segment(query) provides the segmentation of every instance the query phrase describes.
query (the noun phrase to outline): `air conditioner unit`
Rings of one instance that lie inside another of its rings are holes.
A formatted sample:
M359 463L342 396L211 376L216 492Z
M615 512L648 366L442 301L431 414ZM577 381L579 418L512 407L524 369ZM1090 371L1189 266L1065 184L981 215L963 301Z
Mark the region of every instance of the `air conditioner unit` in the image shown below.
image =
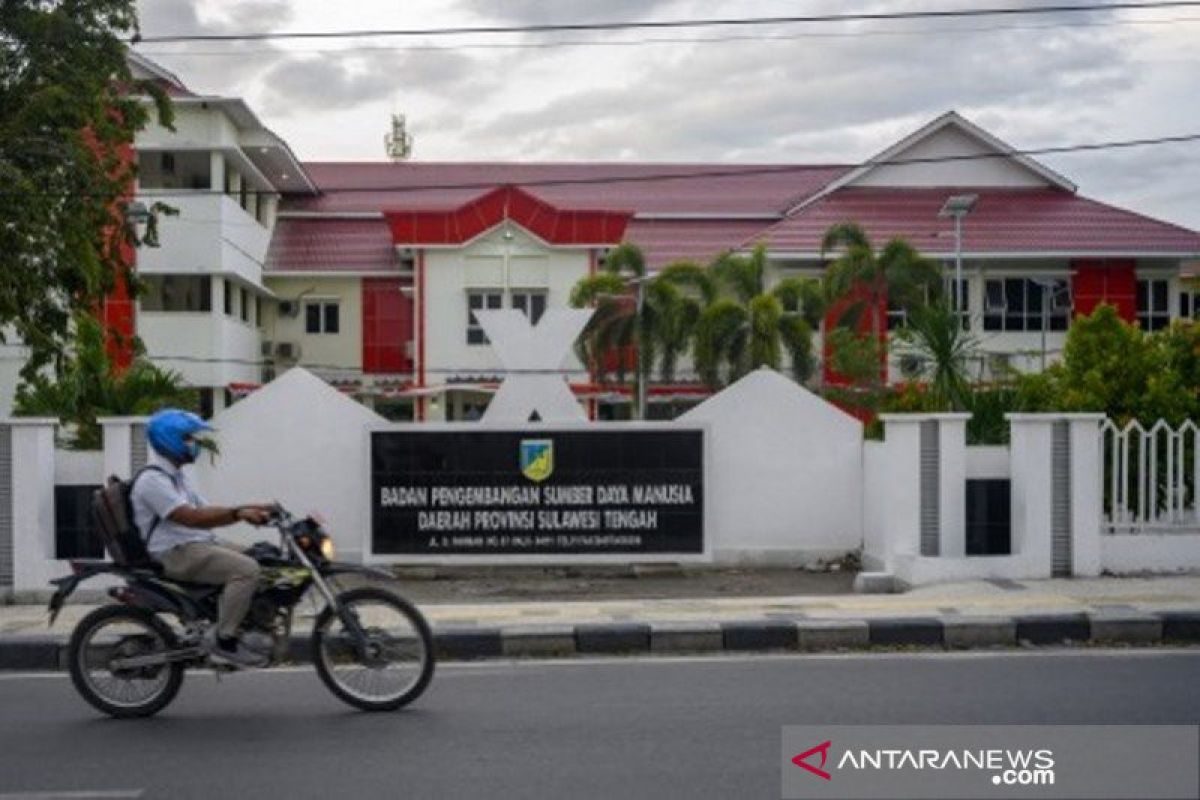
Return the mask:
M274 343L268 340L263 340L260 345L260 355L263 357L270 357L273 352Z
M294 317L298 316L300 309L300 305L298 301L284 300L279 303L278 309L281 316L290 317Z
M296 360L300 358L300 348L298 344L293 342L278 342L275 346L275 356L284 360Z

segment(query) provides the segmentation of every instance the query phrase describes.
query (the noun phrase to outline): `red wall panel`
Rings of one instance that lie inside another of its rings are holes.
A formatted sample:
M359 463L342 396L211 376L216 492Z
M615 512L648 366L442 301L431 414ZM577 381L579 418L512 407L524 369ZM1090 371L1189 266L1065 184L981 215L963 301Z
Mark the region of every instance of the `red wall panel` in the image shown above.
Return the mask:
M852 383L849 378L838 373L831 366L832 348L829 333L836 328L841 317L856 303L864 301L866 297L865 289L857 289L846 296L832 303L826 314L824 322L823 361L823 377L826 384L836 386L846 386ZM872 316L870 308L864 304L856 325L857 333L868 335L872 327ZM886 343L887 333L887 300L881 300L878 310L879 332L880 340ZM880 381L887 383L888 371L886 346L880 350Z
M1132 259L1078 259L1071 262L1074 309L1076 315L1088 315L1102 302L1115 306L1122 319L1132 323L1136 318L1136 262Z
M412 360L406 354L406 344L413 339L413 301L402 294L399 280L391 278L364 278L362 282L363 318L362 345L363 369L365 373L407 373L413 370Z

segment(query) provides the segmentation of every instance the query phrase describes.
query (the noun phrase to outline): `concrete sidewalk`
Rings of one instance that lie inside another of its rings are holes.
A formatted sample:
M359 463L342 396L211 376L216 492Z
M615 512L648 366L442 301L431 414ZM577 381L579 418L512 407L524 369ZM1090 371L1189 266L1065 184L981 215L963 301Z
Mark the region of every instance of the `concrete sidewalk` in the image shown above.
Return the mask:
M538 601L471 603L422 603L421 607L435 629L441 655L448 658L559 656L597 653L739 651L791 649L820 650L886 646L971 647L1097 642L1138 645L1165 642L1200 642L1200 576L1067 579L1039 581L986 580L933 586L893 595L827 595L606 600L591 602ZM48 617L43 605L0 606L0 668L58 668L62 647L75 623L95 606L67 605L53 629L45 627ZM304 642L315 607L304 603L298 609L296 655L304 656ZM404 594L404 581L396 586Z

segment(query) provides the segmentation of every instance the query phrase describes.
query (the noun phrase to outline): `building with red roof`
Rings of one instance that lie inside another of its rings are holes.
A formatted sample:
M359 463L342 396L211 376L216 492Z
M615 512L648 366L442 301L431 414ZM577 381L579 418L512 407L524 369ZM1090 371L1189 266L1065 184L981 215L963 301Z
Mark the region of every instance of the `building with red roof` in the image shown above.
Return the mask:
M457 419L479 414L500 369L471 322L471 309L518 306L537 316L542 308L566 303L571 285L597 268L607 249L624 240L640 245L653 269L681 259L706 262L723 252L765 246L773 279L788 275L819 276L825 262L820 243L829 226L842 222L860 223L877 246L900 236L953 271L957 245L963 262L963 315L988 357L977 365L982 378L1004 367L1035 369L1060 351L1071 314L1088 312L1100 302L1114 303L1125 317L1153 330L1194 312L1192 292L1180 278L1181 266L1200 257L1200 233L1080 196L1075 184L951 111L860 165L744 165L588 163L305 163L319 192L282 199L264 274L268 283L338 297L347 309L383 304L394 310L386 323L361 321L360 358L344 365L363 372L357 387L378 386L400 397L416 398L415 416ZM975 197L957 239L953 220L938 215L949 196ZM309 333L295 325L285 334L301 341L300 363L330 367L308 358ZM391 360L366 355L403 341ZM588 384L588 374L577 364L576 383ZM671 397L672 387L654 387L661 400ZM683 385L673 391L695 395L696 386Z
M573 285L599 268L608 250L624 240L641 246L653 271L679 259L706 263L723 252L765 247L771 280L793 275L819 277L826 262L820 241L832 224L856 221L878 246L900 236L953 271L961 253L964 319L987 355L977 366L981 378L1007 367L1035 369L1060 351L1071 315L1090 312L1100 301L1115 304L1123 316L1153 330L1196 312L1197 302L1181 273L1200 262L1200 233L1081 196L1073 182L951 111L860 164L748 164L300 162L240 99L197 95L170 73L137 56L134 70L161 82L177 103L176 131L150 127L136 141L141 171L139 197L173 204L181 214L162 220L161 248L138 251L138 271L150 288L132 312L149 355L204 391L206 411L217 409L282 370L301 364L395 418L464 419L480 414L502 373L472 311L508 307L523 309L536 322L546 308L566 305ZM597 385L578 361L567 376L595 415L621 416L628 396ZM939 214L949 197L975 198L957 236L954 221ZM651 399L694 398L704 391L688 383L651 387Z

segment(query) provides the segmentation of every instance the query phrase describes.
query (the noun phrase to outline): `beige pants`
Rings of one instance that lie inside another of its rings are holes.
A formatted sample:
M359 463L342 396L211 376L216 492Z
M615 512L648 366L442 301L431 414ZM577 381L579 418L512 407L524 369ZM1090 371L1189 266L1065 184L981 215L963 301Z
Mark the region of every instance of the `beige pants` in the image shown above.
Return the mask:
M218 636L234 637L249 608L261 570L257 562L243 553L241 548L231 543L219 540L214 543L194 542L174 547L160 555L166 577L197 583L223 584L224 588L219 601Z

